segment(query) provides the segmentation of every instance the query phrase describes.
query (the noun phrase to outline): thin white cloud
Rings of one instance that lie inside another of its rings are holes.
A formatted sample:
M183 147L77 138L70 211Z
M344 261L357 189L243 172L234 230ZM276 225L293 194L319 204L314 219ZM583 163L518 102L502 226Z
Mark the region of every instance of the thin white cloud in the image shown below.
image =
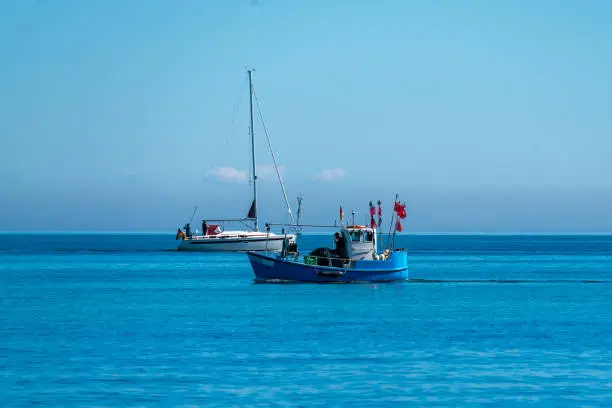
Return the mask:
M271 176L276 179L276 171L274 165L270 164L266 165L257 166L257 172L258 178L266 179ZM279 167L279 172L281 176L285 173L286 169L286 167L281 165L277 167Z
M244 182L249 180L249 173L229 166L218 167L207 172L207 176L215 176L218 180L226 182ZM263 180L272 179L276 179L276 171L273 165L262 165L257 167L257 171L258 179ZM286 167L284 166L279 166L279 171L281 176L285 173Z
M330 169L324 169L320 172L315 175L316 178L322 180L326 181L330 181L337 180L343 178L346 174L345 170L340 168L332 168Z
M237 182L243 182L248 180L248 176L247 172L239 170L235 168L231 167L221 167L208 171L206 175L213 176L222 181L228 182L232 181Z

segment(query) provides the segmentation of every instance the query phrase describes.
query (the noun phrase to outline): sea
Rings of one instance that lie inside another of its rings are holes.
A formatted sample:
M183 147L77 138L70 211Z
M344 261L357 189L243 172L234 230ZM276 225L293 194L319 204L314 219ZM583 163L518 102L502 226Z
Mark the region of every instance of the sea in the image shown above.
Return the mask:
M89 233L0 233L0 407L260 407L514 406L589 407L612 406L612 235L398 235L395 246L408 248L411 280L399 283L353 284L256 283L245 253L177 253L175 232L165 234ZM301 251L332 245L332 236L305 234L297 241Z

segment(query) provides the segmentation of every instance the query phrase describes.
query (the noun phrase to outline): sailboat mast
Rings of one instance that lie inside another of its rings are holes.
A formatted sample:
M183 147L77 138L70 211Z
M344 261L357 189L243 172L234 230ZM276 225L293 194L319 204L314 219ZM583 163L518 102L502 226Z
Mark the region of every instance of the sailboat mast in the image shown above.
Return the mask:
M257 182L255 159L255 146L254 137L253 104L253 95L252 74L252 70L250 69L248 70L249 82L250 108L250 128L252 160L253 187L254 218L255 220L255 230L259 232L258 223L257 197L256 180Z

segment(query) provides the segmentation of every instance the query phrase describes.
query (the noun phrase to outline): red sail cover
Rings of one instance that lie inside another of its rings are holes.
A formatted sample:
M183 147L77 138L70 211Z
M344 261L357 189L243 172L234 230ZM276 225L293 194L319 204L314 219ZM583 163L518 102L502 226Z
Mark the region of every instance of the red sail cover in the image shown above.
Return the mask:
M219 227L221 227L218 225L208 225L207 235L216 235L220 233Z
M254 199L253 201L247 216L249 218L255 218L256 208L256 203Z

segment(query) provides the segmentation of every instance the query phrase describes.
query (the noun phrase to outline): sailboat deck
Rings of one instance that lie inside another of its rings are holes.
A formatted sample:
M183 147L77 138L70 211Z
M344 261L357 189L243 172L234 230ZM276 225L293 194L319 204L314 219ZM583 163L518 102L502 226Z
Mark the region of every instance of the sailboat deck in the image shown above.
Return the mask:
M195 235L190 238L192 240L224 239L239 238L265 238L269 236L271 238L278 236L273 233L269 234L265 232L251 231L224 231L220 233L212 235Z

